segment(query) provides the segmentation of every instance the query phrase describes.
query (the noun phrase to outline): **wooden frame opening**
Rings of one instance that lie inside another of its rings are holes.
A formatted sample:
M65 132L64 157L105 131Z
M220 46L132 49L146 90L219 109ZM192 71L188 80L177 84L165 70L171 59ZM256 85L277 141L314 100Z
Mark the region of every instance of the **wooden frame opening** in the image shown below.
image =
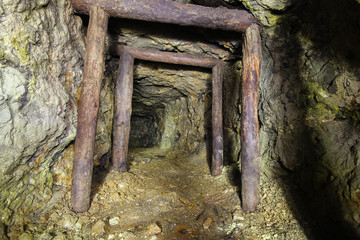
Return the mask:
M91 15L87 35L87 43L81 97L78 110L78 118L77 135L75 141L75 155L73 169L71 197L72 207L75 212L86 212L90 206L90 198L94 151L95 135L100 98L100 88L103 75L105 40L109 16L147 21L175 24L186 26L195 26L214 29L221 29L231 31L244 32L243 55L241 133L241 176L242 182L241 191L243 211L254 211L260 200L260 159L258 109L260 69L262 57L260 31L260 27L257 20L250 14L243 10L203 7L203 6L158 0L72 0L72 5L76 12ZM133 50L128 49L121 54L119 78L129 82L132 78ZM222 137L214 148L215 158L213 168L213 174L217 174L222 158ZM210 66L213 70L213 79L222 79L221 64L217 64ZM218 101L213 104L213 119L220 119L221 112L217 111L222 108ZM120 115L127 119L131 109L125 109ZM213 89L216 100L221 98L222 91L216 92L217 88ZM223 136L220 129L213 129L213 136ZM123 169L123 160L117 162L119 171ZM129 97L120 97L121 101L128 101ZM221 126L217 121L213 126ZM196 60L205 61L201 57ZM131 95L130 89L126 96ZM131 84L121 83L127 85Z

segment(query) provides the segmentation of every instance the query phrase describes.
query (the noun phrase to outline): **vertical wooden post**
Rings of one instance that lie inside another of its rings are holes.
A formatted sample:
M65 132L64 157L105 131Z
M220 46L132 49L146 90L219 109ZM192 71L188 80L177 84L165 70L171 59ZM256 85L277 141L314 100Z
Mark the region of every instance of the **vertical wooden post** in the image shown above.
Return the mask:
M129 52L123 51L120 56L118 79L117 80L115 92L115 109L113 131L113 164L116 169L121 172L127 171L126 161L127 161L128 148L130 129L130 123L132 108L133 80L133 72L134 58Z
M260 27L253 23L245 32L243 51L243 73L242 96L242 115L241 138L241 173L242 187L241 191L242 199L242 207L244 211L254 211L260 200L260 159L261 161L259 142L258 102L259 98L259 89L260 69L262 57L260 31Z
M212 175L216 176L217 175L221 174L222 170L223 162L223 132L222 101L222 91L223 69L222 71L223 66L220 64L216 64L212 69L212 139L213 143L212 152L213 150L212 157Z
M90 21L87 33L87 41L85 62L81 96L78 112L78 116L77 135L75 141L75 157L73 167L71 199L72 207L75 212L84 212L88 210L90 206L90 198L93 164L95 136L100 98L101 81L103 77L105 39L108 22L108 15L101 9L96 6L92 6L90 13Z

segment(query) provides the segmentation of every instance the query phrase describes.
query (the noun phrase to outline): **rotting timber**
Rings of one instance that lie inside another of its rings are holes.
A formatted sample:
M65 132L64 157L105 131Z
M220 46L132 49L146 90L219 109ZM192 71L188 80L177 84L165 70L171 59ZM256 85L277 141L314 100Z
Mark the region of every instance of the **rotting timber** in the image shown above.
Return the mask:
M242 205L244 211L254 211L260 199L260 178L260 165L258 112L257 112L261 58L261 49L260 28L256 19L246 11L221 8L213 8L189 4L184 4L159 0L136 1L130 0L117 1L113 0L72 0L72 4L77 13L90 14L90 21L88 33L88 39L100 37L102 40L107 30L107 15L114 17L175 24L186 26L193 26L241 32L245 32L243 74L242 131L242 141L241 146L242 166L246 166L242 170ZM79 107L78 135L76 140L72 192L72 207L75 212L84 212L88 210L90 203L90 190L96 125L99 102L98 94L100 90L100 84L102 76L104 42L88 40L87 44L83 88L81 96L82 102ZM223 73L216 64L213 68L213 73L218 80ZM214 149L222 147L222 138L214 140ZM213 134L222 136L222 127L213 129ZM219 174L218 170L220 165L216 162L212 170L214 175ZM123 171L127 169L120 160L117 164L118 170ZM96 19L99 14L104 14L105 21L101 19ZM218 118L213 124L222 124L222 119ZM91 108L91 114L86 116L87 108ZM212 116L216 118L219 112L213 111ZM89 83L89 79L92 74L94 83ZM222 91L215 93L222 97ZM219 105L219 103L213 101L213 105ZM213 153L222 155L222 151ZM97 93L89 96L88 92ZM126 158L126 153L119 153ZM125 149L126 143L122 143ZM127 61L128 65L132 62Z

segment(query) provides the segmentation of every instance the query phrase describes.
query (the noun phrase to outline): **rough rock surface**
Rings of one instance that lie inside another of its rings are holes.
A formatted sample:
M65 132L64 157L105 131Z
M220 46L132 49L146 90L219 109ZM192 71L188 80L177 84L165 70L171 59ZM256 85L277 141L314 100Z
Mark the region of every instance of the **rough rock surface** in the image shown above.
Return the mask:
M326 235L336 238L343 238L345 233L352 237L359 233L359 199L357 194L359 190L359 144L360 130L359 126L360 86L359 71L360 49L357 43L360 39L358 15L360 5L351 0L338 2L320 1L305 1L301 2L289 1L244 1L250 10L261 20L265 27L262 34L264 42L264 57L261 82L260 119L262 125L261 132L261 144L264 175L278 178L293 189L288 198L296 200L298 218L304 224L315 220L318 227L316 232L311 233L308 237L322 237Z
M51 197L52 177L49 170L51 165L56 161L65 147L74 139L77 107L75 99L80 82L82 58L84 47L81 31L81 22L71 14L72 10L68 1L48 1L44 0L30 1L23 0L17 1L6 1L0 2L0 134L1 138L0 147L0 204L1 220L7 223L22 221L26 221L25 217L16 218L19 212L25 214L30 209L40 209L42 203Z

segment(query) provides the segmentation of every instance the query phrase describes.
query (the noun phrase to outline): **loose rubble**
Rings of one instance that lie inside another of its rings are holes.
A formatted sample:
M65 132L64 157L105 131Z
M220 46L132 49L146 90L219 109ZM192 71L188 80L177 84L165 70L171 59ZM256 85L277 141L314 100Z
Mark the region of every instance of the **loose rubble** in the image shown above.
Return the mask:
M53 204L53 208L41 213L37 221L30 223L26 226L7 226L7 236L11 239L117 239L129 240L146 239L158 240L185 239L205 239L209 240L228 239L257 239L261 240L270 239L307 239L306 235L294 216L290 204L286 199L286 190L274 180L263 177L262 186L262 202L254 213L242 212L239 193L237 168L235 164L223 168L223 174L216 177L211 176L206 158L205 150L195 155L178 152L165 153L158 149L138 149L130 152L129 172L120 173L110 169L95 170L91 206L88 212L76 214L70 210L70 188L58 189L65 194Z

